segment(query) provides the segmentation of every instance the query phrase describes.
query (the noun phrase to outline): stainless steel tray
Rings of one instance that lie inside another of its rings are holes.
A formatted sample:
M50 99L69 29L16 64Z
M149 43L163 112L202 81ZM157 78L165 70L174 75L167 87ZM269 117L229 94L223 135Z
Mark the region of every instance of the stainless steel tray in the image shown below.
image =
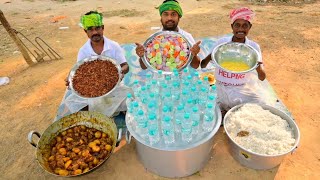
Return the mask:
M86 58L76 63L71 70L68 77L69 85L70 88L73 93L82 98L88 99L92 99L104 97L108 95L115 90L118 85L120 84L121 80L121 69L120 65L115 62L117 61L112 58L105 56L99 55L97 56L92 56L88 58ZM116 67L118 70L118 72L119 78L117 83L112 90L111 90L105 94L101 96L95 97L85 97L80 94L73 88L73 84L72 80L74 76L76 71L80 66L86 62L88 62L92 61L97 60L97 59L105 61L109 61L113 63Z
M191 49L192 45L186 38L185 36L177 32L173 31L161 31L157 32L152 35L144 42L143 46L146 48L147 46L156 36L161 35L177 35L183 38L185 42L187 42L189 49ZM147 52L145 52L144 57L143 55L142 60L147 67L149 69L154 72L155 72L159 71L157 69L153 67L147 59ZM187 61L182 67L177 70L180 71L181 71L189 65L192 60L193 56L192 58L191 52L189 52L188 60ZM172 74L172 72L170 71L163 71L163 74Z

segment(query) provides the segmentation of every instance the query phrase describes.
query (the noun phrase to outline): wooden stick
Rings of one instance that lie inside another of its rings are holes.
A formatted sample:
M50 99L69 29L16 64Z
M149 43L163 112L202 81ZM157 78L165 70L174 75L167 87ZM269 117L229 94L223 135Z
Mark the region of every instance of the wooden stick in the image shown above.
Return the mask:
M19 38L16 34L14 30L13 30L8 22L5 17L2 11L0 9L0 21L6 30L9 34L10 36L14 41L18 47L24 58L27 63L27 64L31 66L35 64L30 57L27 50L24 46Z

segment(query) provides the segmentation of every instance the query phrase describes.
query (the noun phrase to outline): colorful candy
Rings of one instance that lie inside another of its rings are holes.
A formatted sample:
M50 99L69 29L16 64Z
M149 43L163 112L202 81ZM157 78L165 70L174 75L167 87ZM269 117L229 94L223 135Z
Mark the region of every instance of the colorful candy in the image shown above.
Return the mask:
M149 63L150 61L150 65L156 69L159 70L169 71L173 71L173 69L179 69L185 65L187 63L189 56L190 49L187 42L178 34L164 33L163 34L155 36L148 44L146 48L146 58Z

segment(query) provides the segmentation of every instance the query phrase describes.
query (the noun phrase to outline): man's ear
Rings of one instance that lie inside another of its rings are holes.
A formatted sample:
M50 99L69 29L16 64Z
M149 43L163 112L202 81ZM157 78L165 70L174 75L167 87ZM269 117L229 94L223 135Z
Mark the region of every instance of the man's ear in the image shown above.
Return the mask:
M231 29L233 29L233 24L231 24Z
M102 29L104 30L104 25L102 25Z
M87 33L87 30L84 29L84 32Z

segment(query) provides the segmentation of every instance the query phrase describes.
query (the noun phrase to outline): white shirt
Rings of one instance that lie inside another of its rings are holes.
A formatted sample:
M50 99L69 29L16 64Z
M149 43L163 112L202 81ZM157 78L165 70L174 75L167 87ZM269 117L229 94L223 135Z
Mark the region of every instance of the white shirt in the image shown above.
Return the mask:
M249 81L249 77L248 73L244 74L239 74L228 72L218 67L216 67L215 71L215 75L216 79L225 85L229 85L238 86L244 85L245 83ZM246 44L254 48L258 52L260 57L262 57L261 52L260 46L256 43L255 42L250 40L246 37L245 41L245 45ZM214 47L214 48L219 45L224 43L231 42L232 42L232 36L228 37L224 37L219 39ZM259 58L258 62L262 62L262 58Z
M103 35L104 41L104 46L101 55L106 56L107 56L114 59L119 64L126 62L126 61L123 50L118 43L109 39L104 36ZM98 55L99 54L95 53L91 45L91 41L89 38L88 40L80 49L78 53L77 62L79 62L79 61L89 57Z

